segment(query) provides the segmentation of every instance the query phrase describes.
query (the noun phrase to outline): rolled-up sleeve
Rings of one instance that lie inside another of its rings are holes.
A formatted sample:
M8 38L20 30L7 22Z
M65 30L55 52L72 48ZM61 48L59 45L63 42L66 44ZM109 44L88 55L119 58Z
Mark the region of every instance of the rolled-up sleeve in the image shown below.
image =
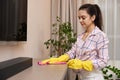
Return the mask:
M108 45L109 41L107 37L103 35L100 35L100 37L97 42L96 44L97 48L97 56L93 61L93 65L95 69L100 69L104 68L107 64L109 59L108 50Z

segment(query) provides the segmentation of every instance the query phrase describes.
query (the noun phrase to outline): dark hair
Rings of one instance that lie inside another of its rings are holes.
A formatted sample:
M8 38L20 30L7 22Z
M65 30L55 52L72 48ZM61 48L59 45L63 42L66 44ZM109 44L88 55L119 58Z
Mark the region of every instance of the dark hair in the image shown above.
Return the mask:
M98 5L96 4L85 4L83 5L78 9L81 10L86 10L89 15L91 16L95 15L96 17L94 21L95 26L100 27L98 28L102 30L103 24L102 18L102 14L100 9Z

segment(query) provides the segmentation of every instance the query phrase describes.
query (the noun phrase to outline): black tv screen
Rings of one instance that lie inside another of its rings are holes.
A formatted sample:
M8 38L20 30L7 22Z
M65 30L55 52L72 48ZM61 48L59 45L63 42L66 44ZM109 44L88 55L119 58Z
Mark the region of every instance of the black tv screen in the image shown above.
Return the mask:
M0 0L0 41L26 41L27 39L27 0Z

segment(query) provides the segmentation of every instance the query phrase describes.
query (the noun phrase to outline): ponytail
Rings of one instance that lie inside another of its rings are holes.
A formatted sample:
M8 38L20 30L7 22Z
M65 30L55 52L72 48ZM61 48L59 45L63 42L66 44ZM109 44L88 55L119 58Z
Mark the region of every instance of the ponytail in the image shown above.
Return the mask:
M96 9L96 18L94 22L96 26L100 28L102 30L103 25L102 14L100 9L98 5L96 4L94 5Z
M79 9L79 10L83 10L83 9L87 11L87 13L91 16L95 15L96 17L94 21L95 26L96 26L100 29L102 30L103 24L102 18L102 14L100 9L98 5L96 4L86 4L82 5Z

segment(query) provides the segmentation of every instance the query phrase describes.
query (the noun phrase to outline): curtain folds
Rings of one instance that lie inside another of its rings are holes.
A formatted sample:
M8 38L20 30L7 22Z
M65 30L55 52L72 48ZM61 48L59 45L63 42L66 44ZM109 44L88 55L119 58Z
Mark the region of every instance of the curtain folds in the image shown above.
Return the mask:
M56 16L60 17L63 23L64 22L70 22L72 25L72 29L73 27L74 32L77 32L77 9L78 11L77 6L77 0L52 0L52 24L55 23L56 19Z

